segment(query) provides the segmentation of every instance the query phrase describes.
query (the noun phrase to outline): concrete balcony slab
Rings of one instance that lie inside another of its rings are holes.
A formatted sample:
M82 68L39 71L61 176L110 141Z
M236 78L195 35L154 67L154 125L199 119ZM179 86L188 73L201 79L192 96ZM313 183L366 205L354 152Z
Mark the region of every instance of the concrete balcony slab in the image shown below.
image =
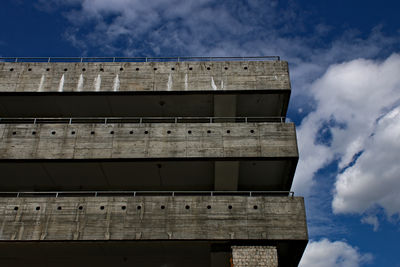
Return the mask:
M186 190L289 190L291 185L298 158L298 154L295 129L293 123L148 123L138 124L125 123L121 124L0 124L0 170L3 178L0 183L0 190Z
M280 266L296 266L304 250L308 239L303 197L254 197L232 196L211 196L137 197L70 197L48 198L41 197L29 198L0 198L0 213L3 219L0 231L0 247L9 250L11 256L17 248L19 254L12 258L15 264L17 259L24 260L31 258L37 248L45 248L48 244L52 244L48 251L52 251L53 260L60 261L60 251L77 251L78 247L85 251L108 251L109 256L119 262L124 257L132 261L131 255L124 254L129 246L134 254L140 252L148 255L165 255L161 260L175 261L180 258L176 266L183 266L191 261L181 254L185 247L195 252L188 254L199 258L202 264L193 266L230 266L228 265L212 265L212 254L219 251L226 253L224 259L228 262L231 245L272 245L277 247ZM82 256L82 261L87 261L92 252ZM11 259L0 258L0 263L4 262ZM14 244L6 241L20 241ZM139 254L137 260L144 260ZM115 251L110 251L110 246L114 247ZM168 253L175 255L167 257ZM36 258L32 262L40 260Z
M71 63L0 63L0 111L3 117L46 116L182 116L213 116L220 112L218 106L230 105L234 107L232 116L285 116L290 94L290 83L287 61L238 62L167 62Z

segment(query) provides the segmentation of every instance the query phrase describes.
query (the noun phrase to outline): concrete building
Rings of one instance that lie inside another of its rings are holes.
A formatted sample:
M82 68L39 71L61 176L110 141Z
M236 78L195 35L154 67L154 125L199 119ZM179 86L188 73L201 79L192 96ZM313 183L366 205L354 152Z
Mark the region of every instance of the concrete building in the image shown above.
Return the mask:
M295 125L285 121L291 89L287 62L274 58L217 59L187 58L158 60L154 59L83 59L76 62L72 59L11 59L4 58L0 64L0 260L0 266L121 266L195 267L288 266L297 266L308 240L303 198L293 196L290 190L298 158Z

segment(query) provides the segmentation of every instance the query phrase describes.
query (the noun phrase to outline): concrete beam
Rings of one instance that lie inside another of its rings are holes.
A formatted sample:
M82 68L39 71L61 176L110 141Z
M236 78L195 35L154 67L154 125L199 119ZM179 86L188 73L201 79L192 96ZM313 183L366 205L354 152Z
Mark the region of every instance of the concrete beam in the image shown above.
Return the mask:
M61 240L65 241L70 240L214 240L266 240L280 242L308 241L303 197L254 197L232 196L177 196L173 197L161 196L147 197L70 197L48 198L41 197L31 198L0 198L0 213L1 217L0 240L6 241Z
M290 90L290 83L287 62L283 61L233 61L229 62L154 62L82 63L10 63L4 62L0 63L0 92L56 92L60 93L67 92L124 92L133 91L137 92L160 91L219 91L242 90Z
M152 159L169 158L173 159L218 158L225 159L252 158L298 158L298 153L294 123L199 123L187 124L183 123L171 124L126 124L4 124L0 125L0 159L6 160L19 159L124 159Z

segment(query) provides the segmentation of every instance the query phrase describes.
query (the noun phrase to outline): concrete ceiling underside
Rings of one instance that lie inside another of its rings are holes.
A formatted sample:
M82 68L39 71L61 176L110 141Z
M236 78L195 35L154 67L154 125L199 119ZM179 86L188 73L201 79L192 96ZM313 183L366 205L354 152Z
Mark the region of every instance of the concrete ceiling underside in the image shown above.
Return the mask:
M0 266L17 267L27 266L36 267L50 266L67 267L74 266L79 267L96 266L100 267L105 266L169 267L230 267L229 260L231 256L231 252L230 248L232 244L241 244L246 245L246 243L235 241L222 242L202 241L111 241L79 242L67 241L61 242L44 241L40 242L0 242ZM283 267L288 266L297 266L303 252L307 243L304 239L297 241L264 241L259 245L272 245L277 246L278 254L279 266ZM253 246L255 242L251 241Z
M178 191L185 190L202 190L206 191L215 190L232 190L255 191L271 191L275 190L286 191L290 189L298 158L279 158L263 160L256 159L250 160L238 159L238 168L233 174L229 164L225 168L220 166L216 173L216 161L211 159L191 160L147 160L143 161L125 160L103 161L82 161L78 160L62 161L41 160L29 161L0 161L0 191L30 191L53 190L60 191L83 190L147 190L151 191L158 190ZM218 178L219 187L215 187L217 175L226 177Z
M0 117L123 117L130 116L128 117L193 116L199 117L206 116L215 116L215 106L219 103L223 105L235 105L234 109L237 117L257 117L261 116L270 117L278 117L286 115L290 92L290 90L279 90L274 91L263 91L255 93L238 92L213 93L213 92L171 93L126 93L53 93L49 94L43 93L18 93L8 94L4 93L0 94ZM219 102L215 102L215 96L219 95ZM225 96L229 101L221 101ZM235 102L230 101L235 96Z

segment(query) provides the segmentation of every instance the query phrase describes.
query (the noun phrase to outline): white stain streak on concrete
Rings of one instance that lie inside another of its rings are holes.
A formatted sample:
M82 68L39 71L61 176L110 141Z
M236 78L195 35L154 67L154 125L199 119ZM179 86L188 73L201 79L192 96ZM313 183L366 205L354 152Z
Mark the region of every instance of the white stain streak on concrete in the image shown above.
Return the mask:
M80 75L77 86L77 91L82 91L83 89L83 84L84 80L83 78L83 74L80 74Z
M101 83L101 76L100 74L94 79L94 83L95 91L100 91Z
M167 91L171 91L172 87L172 82L173 84L172 79L172 75L170 72L168 79L167 87Z
M45 80L45 76L43 75L42 74L41 78L38 90L39 92L43 91L43 88Z
M113 91L118 91L120 87L120 83L119 76L118 73L114 79L113 87Z
M65 77L64 74L63 74L60 80L59 85L58 91L61 92L63 91Z
M185 77L184 83L185 85L185 90L188 90L188 76L186 72Z
M211 77L211 85L213 90L217 90L217 87L214 81L213 77Z
M224 83L222 79L221 81L221 90L225 89L224 88Z

